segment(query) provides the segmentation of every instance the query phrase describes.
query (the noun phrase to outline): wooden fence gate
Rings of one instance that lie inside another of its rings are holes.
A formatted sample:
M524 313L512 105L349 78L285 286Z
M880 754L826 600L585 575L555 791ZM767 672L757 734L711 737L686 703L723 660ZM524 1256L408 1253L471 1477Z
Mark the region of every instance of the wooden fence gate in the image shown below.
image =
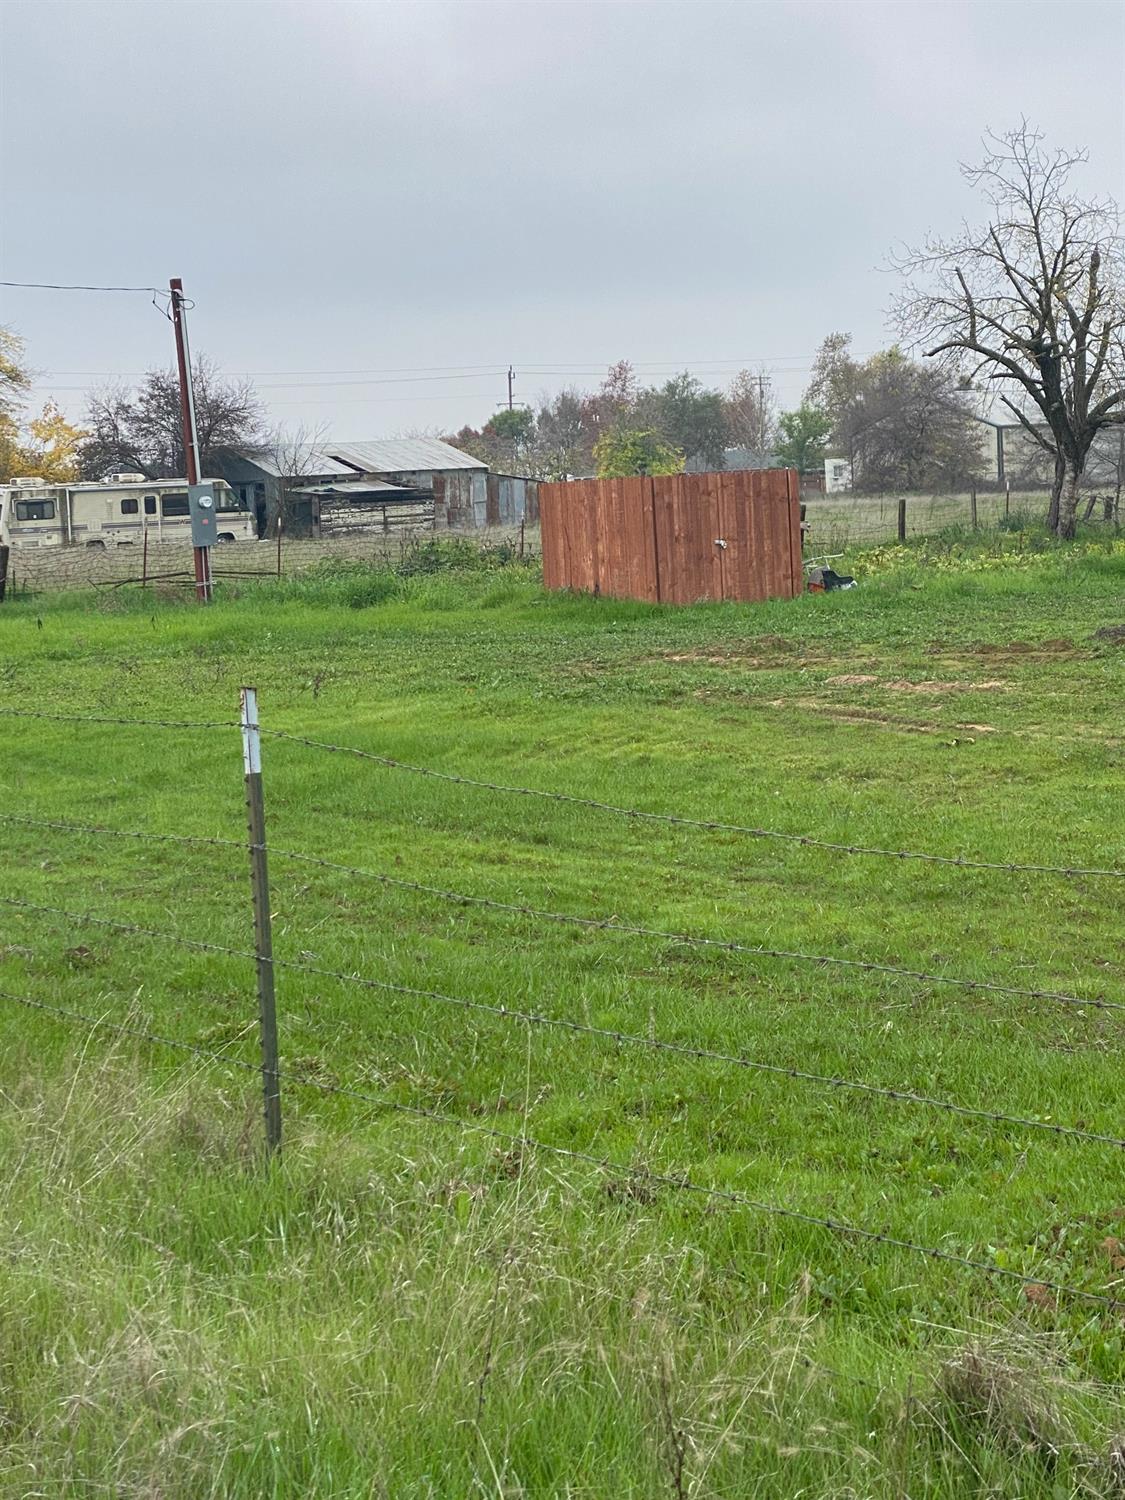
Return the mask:
M793 597L803 589L798 475L794 470L760 470L577 481L541 485L539 495L544 575L546 587L683 604L704 600L754 601L772 597Z

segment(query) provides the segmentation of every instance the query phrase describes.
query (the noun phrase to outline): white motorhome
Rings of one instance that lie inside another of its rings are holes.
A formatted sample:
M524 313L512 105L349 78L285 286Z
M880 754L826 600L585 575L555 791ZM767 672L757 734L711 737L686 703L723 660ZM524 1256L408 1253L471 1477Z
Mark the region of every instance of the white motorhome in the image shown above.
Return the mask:
M62 546L105 548L142 543L146 532L150 541L190 540L191 530L188 502L188 482L184 479L148 480L141 474L123 473L108 475L104 481L56 485L38 478L14 478L0 490L0 543L19 548ZM214 480L218 542L256 539L255 518L225 480Z

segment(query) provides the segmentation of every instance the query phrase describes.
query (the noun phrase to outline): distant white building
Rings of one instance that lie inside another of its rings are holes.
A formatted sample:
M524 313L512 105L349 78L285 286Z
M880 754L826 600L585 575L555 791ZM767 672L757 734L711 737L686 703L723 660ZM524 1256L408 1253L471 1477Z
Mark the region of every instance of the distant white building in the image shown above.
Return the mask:
M829 457L824 460L824 489L826 494L836 494L848 492L852 487L852 465L845 459L837 457Z

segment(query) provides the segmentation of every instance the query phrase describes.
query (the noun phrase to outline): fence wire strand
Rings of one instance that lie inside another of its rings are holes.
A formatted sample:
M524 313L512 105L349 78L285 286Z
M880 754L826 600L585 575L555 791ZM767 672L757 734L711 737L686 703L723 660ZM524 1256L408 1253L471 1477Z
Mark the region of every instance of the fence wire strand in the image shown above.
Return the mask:
M603 930L762 958L882 974L921 983L946 985L970 992L986 992L1048 1001L1084 1009L1125 1010L1125 1003L1084 997L1045 988L1019 987L872 961L757 945L622 922L615 918L598 918L540 908L455 891L267 844L268 855L363 878L388 887L408 890L459 905L488 909L594 930ZM163 842L247 849L247 845L235 840L191 836L121 832L121 838L150 838ZM21 821L93 834L118 835L118 831L82 825L63 825L9 814L8 821ZM100 920L77 913L69 913L79 920ZM63 912L61 908L41 907L45 910ZM126 925L126 930L143 931ZM13 898L0 898L10 903Z
M554 1145L533 1137L468 1120L425 1106L409 1104L350 1086L329 1083L309 1076L278 1069L275 1078L288 1084L353 1099L409 1116L429 1120L502 1142L510 1150L514 1148L576 1161L595 1167L600 1173L622 1175L632 1180L747 1208L754 1212L827 1230L838 1236L906 1251L929 1259L1069 1297L1117 1310L1125 1305L1121 1299L1025 1273L937 1247L923 1245L884 1232L757 1199L738 1190L715 1187L681 1175L620 1162L586 1151ZM131 1026L125 1026L0 989L0 997L58 1017L132 1037L145 1042L186 1052L261 1076L264 1070L258 1065Z
M172 720L138 718L103 715L76 715L5 707L0 707L0 717L40 720L61 723L111 725L174 729L240 729L239 722L233 721Z
M883 974L918 982L943 984L969 991L981 991L1049 1001L1084 1008L1125 1011L1125 1003L1085 997L1048 989L1010 986L871 961L779 949L620 922L613 918L603 919L552 911L517 903L507 903L409 880L269 844L266 848L269 855L363 878L388 886L415 891L457 904L476 906L594 929L612 931L784 961L803 962ZM247 845L237 840L215 837L175 835L111 829L92 825L81 825L0 813L0 820L86 834L150 840L167 843L246 849Z
M419 766L363 749L296 735L284 730L261 727L260 734L274 739L332 753L348 755L411 774L506 795L526 797L608 813L634 821L728 833L850 856L886 858L902 862L913 861L954 868L1086 878L1125 879L1125 870L1108 867L996 861L826 840L810 835L718 820L700 819L678 814L653 812L567 793L495 782ZM237 722L145 719L94 715L71 715L0 707L1 716L80 724L105 724L173 729L240 728Z
M749 825L641 810L571 794L488 781L411 764L369 751L299 736L281 730L262 728L263 736L329 752L351 755L393 769L432 779L509 795L534 798L618 815L631 820L739 834L755 839L772 840L846 855L883 857L901 861L917 861L960 868L1081 877L1125 878L1125 869L992 861L829 841L805 834L791 833Z
M464 906L473 906L596 930L608 931L763 958L842 968L932 984L943 984L974 992L990 992L1026 998L1041 999L1077 1007L1125 1011L1125 1002L1091 999L1048 989L1011 986L876 962L762 946L622 922L614 918L597 918L506 902L446 889L267 845L270 855L365 878L389 887L408 890Z
M369 990L421 998L515 1022L590 1036L603 1040L784 1077L837 1090L853 1091L969 1117L1125 1150L1125 1138L1083 1128L999 1112L902 1089L751 1059L739 1054L592 1025L575 1020L447 994L440 991L379 980L351 971L335 970L305 961L271 958L274 967ZM231 947L58 908L37 905L14 898L0 897L0 903L173 943L197 951L212 952L256 962L258 955L252 950Z

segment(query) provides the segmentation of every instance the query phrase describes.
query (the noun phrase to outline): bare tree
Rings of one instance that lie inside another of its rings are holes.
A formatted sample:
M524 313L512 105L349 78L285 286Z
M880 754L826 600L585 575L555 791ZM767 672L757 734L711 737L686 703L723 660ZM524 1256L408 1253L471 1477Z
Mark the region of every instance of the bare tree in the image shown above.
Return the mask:
M328 428L327 424L312 426L300 424L292 429L283 424L272 430L257 446L257 451L276 473L276 492L267 508L271 515L261 517L259 524L267 526L278 520L284 530L307 526L312 505L303 501L299 492L313 480L323 476Z
M574 387L568 387L552 397L543 392L538 399L539 407L536 426L536 456L540 475L548 479L561 480L574 473L591 472L593 468L588 399Z
M892 259L906 281L895 310L902 335L952 367L999 382L1002 399L1031 437L1054 461L1049 523L1061 538L1074 536L1079 487L1092 443L1101 429L1125 420L1125 280L1116 206L1109 200L1083 199L1071 185L1072 173L1088 159L1086 152L1044 150L1042 135L1024 122L1015 130L988 138L990 151L981 165L962 168L967 179L992 205L987 224L976 231L966 225L955 238L931 240Z
M850 461L855 489L877 493L898 489L952 489L977 476L982 466L980 432L964 392L949 371L937 365L924 366L907 358L897 345L860 362L851 357L851 335L837 332L823 340L806 397L809 411L828 420L833 447Z
M90 434L79 452L82 476L100 479L108 470L134 469L149 478L180 477L185 471L179 385L175 371L150 370L135 393L122 385L95 392L89 399L84 425ZM252 445L262 438L262 408L251 382L227 380L210 360L202 356L192 364L201 470L206 476L219 449Z
M770 376L763 367L755 373L743 368L735 376L725 396L727 431L731 445L745 449L755 455L757 462L764 465L778 442L778 411Z
M869 491L954 489L977 475L981 466L979 430L965 400L944 370L912 363L895 347L857 366L857 386L851 398L838 407L833 422L833 440L850 458L855 488Z

